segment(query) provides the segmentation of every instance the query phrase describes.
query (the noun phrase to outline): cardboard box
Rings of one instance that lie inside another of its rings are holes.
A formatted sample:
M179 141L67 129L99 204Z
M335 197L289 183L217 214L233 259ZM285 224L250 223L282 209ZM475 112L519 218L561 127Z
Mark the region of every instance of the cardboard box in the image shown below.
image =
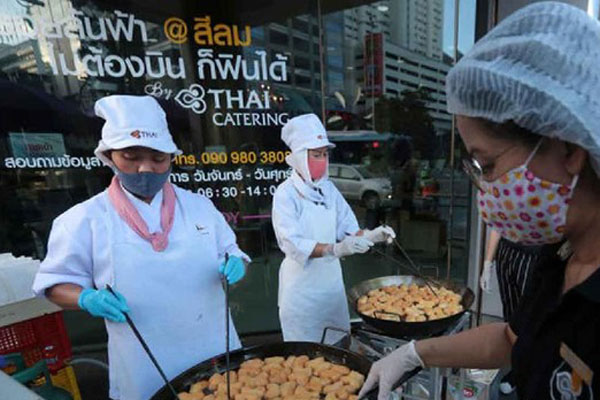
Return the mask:
M37 297L9 304L0 307L0 327L3 327L28 320L45 315L61 311L60 307L43 297Z

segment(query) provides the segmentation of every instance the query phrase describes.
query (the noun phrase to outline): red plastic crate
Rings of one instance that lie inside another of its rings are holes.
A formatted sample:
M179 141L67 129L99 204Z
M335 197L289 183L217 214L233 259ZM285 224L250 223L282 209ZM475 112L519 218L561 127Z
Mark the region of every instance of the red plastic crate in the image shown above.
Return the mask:
M47 346L51 345L55 348L59 361L64 361L71 358L72 354L71 345L69 341L63 319L62 312L56 312L0 328L0 354L14 353L18 352L22 354L27 366L31 366L43 358L43 349Z

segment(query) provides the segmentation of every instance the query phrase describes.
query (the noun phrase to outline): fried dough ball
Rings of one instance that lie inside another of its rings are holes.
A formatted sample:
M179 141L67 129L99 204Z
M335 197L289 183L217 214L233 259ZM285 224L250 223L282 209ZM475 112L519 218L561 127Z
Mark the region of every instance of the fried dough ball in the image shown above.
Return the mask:
M201 393L210 386L208 381L199 381L201 382L194 383L190 388L190 393Z
M203 393L195 393L181 392L183 393L179 393L178 396L179 400L202 400L205 398Z
M219 384L225 382L225 377L222 375L217 373L217 374L212 375L208 382L208 388L212 391L216 390Z
M246 361L241 364L241 368L257 368L259 369L263 367L264 363L264 361L259 359L252 359Z
M283 384L282 384L280 388L281 396L284 397L288 397L293 395L297 386L298 385L294 382L287 382Z
M293 368L304 368L309 361L311 359L307 356L302 356L295 358L293 364Z

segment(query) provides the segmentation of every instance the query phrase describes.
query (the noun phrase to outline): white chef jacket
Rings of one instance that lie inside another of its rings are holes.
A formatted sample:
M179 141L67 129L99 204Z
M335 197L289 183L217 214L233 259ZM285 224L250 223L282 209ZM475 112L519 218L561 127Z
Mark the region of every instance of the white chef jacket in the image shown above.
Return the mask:
M278 187L273 199L272 220L279 247L286 256L303 265L307 262L318 241L305 237L298 221L303 209L303 200L293 185L291 179L289 178ZM319 186L326 198L332 198L335 205L337 218L336 229L337 241L342 241L347 234L355 235L360 229L355 214L340 192L331 181L327 180ZM320 224L315 219L314 224Z
M170 379L199 362L225 352L225 302L217 268L224 260L226 253L250 260L236 245L235 236L222 215L207 198L175 186L176 200L173 226L169 236L169 246L162 252L155 252L150 243L139 236L120 218L111 203L106 190L90 199L73 207L55 219L50 236L47 254L35 279L33 289L37 295L42 295L48 287L61 283L73 283L86 288L91 287L104 288L108 283L123 293L131 309L131 316ZM126 324L105 321L109 335L108 347L111 385L110 398L123 400L145 400L163 384ZM162 200L162 190L148 204L125 191L128 196L152 232L160 229L160 211ZM231 322L232 350L240 346L235 328ZM149 274L162 274L164 281L148 278ZM178 337L177 344L171 341Z

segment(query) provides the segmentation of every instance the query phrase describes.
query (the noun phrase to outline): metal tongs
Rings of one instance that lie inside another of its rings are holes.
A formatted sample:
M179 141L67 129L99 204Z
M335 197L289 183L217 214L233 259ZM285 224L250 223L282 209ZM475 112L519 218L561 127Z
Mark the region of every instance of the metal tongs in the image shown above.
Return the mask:
M229 283L226 276L223 274L222 279L225 290L225 310L226 318L225 316L226 330L226 354L225 352L226 360L226 375L227 395L227 399L231 400L231 396L230 367L230 330L229 297ZM225 264L227 264L229 260L229 255L227 252L225 255Z
M390 261L401 267L406 269L416 276L423 280L427 286L434 295L439 298L439 297L436 291L433 287L436 286L442 286L437 282L427 277L421 273L416 265L402 246L401 246L396 238L392 238L395 245L400 251L404 258L409 262L410 266L405 264L375 247L371 247L371 250L380 255L386 258Z
M172 386L164 372L145 341L138 330L130 317L127 312L123 312L126 319L127 323L142 346L148 356L159 373L166 385L169 389L173 395L175 399L179 399L179 397L173 386ZM107 284L106 289L116 298L118 298L116 294L113 290L111 286Z

